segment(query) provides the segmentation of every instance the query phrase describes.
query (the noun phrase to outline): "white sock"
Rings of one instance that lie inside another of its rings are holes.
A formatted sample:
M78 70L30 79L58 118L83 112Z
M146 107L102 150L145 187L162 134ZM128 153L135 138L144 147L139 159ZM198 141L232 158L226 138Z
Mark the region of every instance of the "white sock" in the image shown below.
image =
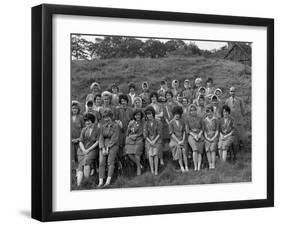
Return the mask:
M82 171L78 171L77 174L77 186L80 186L83 178L83 172Z

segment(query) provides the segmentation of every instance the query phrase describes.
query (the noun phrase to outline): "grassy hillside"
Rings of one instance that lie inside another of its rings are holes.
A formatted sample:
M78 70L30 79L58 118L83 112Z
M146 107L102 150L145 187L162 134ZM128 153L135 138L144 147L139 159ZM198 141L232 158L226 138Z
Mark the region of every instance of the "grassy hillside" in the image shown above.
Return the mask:
M170 82L173 79L177 79L183 82L185 78L193 79L199 76L205 79L208 77L212 77L216 87L219 87L226 91L229 87L234 85L238 87L237 94L245 99L246 103L250 105L251 83L251 67L232 61L217 59L213 59L201 57L171 57L167 58L152 59L144 58L122 59L95 60L88 62L90 61L72 61L72 98L77 99L83 102L87 94L90 92L89 87L92 82L96 81L100 83L103 89L110 89L111 84L114 83L120 84L121 91L127 92L127 82L135 82L140 89L142 81L148 81L153 89L158 89L159 87L160 80L165 79Z
M251 67L233 61L200 57L168 57L170 58L149 59L145 58L123 59L94 60L92 61L72 61L72 98L84 103L86 96L90 91L89 87L92 82L99 82L103 90L110 89L111 83L118 83L122 92L128 92L127 87L127 83L132 82L136 83L139 88L141 87L141 82L148 81L152 89L158 89L161 80L165 79L170 82L173 78L180 80L182 88L184 79L193 79L197 77L201 77L205 80L209 77L213 78L215 86L221 88L224 92L223 100L227 97L229 87L233 86L237 86L237 95L243 98L245 102L247 111L245 128L247 132L248 140L245 148L251 151ZM240 155L236 164L227 164L218 163L218 167L216 170L203 172L191 172L185 175L181 175L176 171L170 162L165 169L162 169L160 174L156 179L147 172L139 177L133 177L133 174L130 172L118 177L114 182L113 187L126 187L147 186L173 184L220 183L218 182L239 182L251 180L251 154ZM84 185L83 188L93 188L93 181L97 182L97 176L91 178L90 183ZM74 175L73 173L72 188L77 189L74 182Z

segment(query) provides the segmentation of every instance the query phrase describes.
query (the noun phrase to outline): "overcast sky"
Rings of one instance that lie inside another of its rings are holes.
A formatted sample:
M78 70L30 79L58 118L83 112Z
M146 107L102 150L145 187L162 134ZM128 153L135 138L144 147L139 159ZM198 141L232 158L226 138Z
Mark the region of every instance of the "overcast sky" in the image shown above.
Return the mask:
M190 42L192 42L196 44L200 49L205 50L209 50L218 49L228 44L227 43L227 42L210 41L206 41L186 40L182 40L184 41L188 44ZM98 38L105 37L103 36L86 35L82 35L83 38L89 41L95 42L95 39ZM169 40L170 39L157 39L163 42L165 42ZM140 39L143 41L147 40L149 38L137 38Z

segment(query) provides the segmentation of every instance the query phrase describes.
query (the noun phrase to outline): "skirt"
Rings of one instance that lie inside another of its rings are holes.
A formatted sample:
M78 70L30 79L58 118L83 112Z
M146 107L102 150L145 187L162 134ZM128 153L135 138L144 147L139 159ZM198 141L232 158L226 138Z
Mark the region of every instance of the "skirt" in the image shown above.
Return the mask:
M161 143L159 140L155 145L151 145L148 141L145 141L145 150L146 158L148 158L152 156L158 156L159 158L159 151L161 147Z
M80 148L79 147L77 155L78 159L78 170L82 170L83 168L83 166L87 165L91 165L94 161L94 160L98 158L98 154L99 152L98 148L96 148L91 151L87 154L84 154Z
M204 144L205 142L205 151L208 152L212 152L216 151L217 145L217 139L216 139L212 142L211 142L207 140L205 140Z
M204 143L204 142L202 138L198 141L196 141L192 135L189 135L188 138L188 142L190 145L193 152L197 152L201 154L203 153Z
M225 139L224 140L220 139L219 140L218 144L218 148L222 150L229 150L230 147L233 143L235 139L235 138L234 136L230 136Z
M140 155L142 154L144 147L144 143L142 139L140 139L134 140L129 137L126 137L125 152L127 154L133 154L141 156Z
M172 138L169 144L170 149L172 153L173 159L174 160L181 160L184 154L186 155L187 154L186 151L186 147L185 149L184 145L178 145Z

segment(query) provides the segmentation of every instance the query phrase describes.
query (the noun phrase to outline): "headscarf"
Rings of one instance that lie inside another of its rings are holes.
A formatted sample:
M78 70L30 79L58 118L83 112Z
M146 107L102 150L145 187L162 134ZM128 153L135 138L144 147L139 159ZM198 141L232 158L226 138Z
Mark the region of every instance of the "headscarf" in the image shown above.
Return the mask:
M97 86L100 91L101 89L100 84L96 82L93 82L90 87L91 91L95 85L96 86Z

